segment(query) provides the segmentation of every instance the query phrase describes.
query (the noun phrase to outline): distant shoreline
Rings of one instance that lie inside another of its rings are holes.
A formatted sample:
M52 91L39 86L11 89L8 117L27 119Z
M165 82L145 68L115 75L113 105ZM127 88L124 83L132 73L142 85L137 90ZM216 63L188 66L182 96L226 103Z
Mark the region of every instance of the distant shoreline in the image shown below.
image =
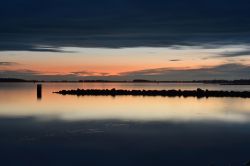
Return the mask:
M166 81L148 80L144 80L138 79L127 81L123 81L105 80L85 80L71 81L67 80L53 81L33 80L29 80L13 78L0 78L0 83L41 83L191 83L210 84L229 85L250 85L250 80L246 79L236 80L202 80L184 81Z

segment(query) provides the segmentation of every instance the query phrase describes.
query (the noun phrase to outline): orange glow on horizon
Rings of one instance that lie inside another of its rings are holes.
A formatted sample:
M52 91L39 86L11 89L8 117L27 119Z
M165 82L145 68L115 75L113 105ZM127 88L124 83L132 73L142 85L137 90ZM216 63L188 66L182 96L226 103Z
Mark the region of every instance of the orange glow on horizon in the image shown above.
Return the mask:
M29 70L36 71L41 74L44 75L52 75L56 74L63 75L72 74L76 72L79 72L79 76L81 76L80 72L85 72L94 73L89 75L83 75L86 76L93 76L105 74L108 75L118 75L121 73L140 71L150 69L157 69L164 68L172 70L178 70L197 69L205 67L213 67L221 64L223 64L218 61L214 60L213 62L211 59L209 63L201 61L190 61L186 60L188 61L174 62L164 62L157 64L131 64L125 65L105 64L101 65L91 64L73 65L63 64L56 65L36 64L32 64L21 66L23 65L0 67L0 69L5 70L15 71L18 70Z
M66 75L89 76L97 76L120 75L120 73L124 73L137 71L166 68L172 70L185 70L192 69L207 68L225 64L226 63L234 63L249 64L250 58L246 57L242 58L234 58L229 59L225 58L218 58L218 53L227 50L239 50L244 48L243 46L235 47L229 48L208 49L192 48L177 49L163 48L123 48L119 49L91 48L63 48L67 51L71 51L74 53L63 53L41 52L30 52L26 51L8 52L0 52L2 59L1 61L10 62L15 62L18 64L12 65L5 65L0 66L0 70L15 71L23 71L28 70L37 72L40 75ZM7 54L13 54L10 56Z

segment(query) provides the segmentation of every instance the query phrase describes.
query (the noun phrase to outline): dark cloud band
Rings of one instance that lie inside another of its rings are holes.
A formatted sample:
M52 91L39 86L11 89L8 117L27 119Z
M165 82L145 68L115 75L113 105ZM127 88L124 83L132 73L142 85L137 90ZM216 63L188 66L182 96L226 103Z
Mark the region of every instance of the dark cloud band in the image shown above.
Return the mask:
M151 0L74 0L70 1L66 0L45 0L41 1L25 0L9 0L0 2L0 18L1 22L0 31L0 50L19 50L38 51L61 52L58 48L67 46L82 47L104 47L115 48L126 47L149 46L157 47L177 45L197 45L208 46L206 45L218 46L221 44L250 43L250 2L247 0L202 0L159 0L155 1ZM51 48L43 49L35 47L42 44L51 46Z

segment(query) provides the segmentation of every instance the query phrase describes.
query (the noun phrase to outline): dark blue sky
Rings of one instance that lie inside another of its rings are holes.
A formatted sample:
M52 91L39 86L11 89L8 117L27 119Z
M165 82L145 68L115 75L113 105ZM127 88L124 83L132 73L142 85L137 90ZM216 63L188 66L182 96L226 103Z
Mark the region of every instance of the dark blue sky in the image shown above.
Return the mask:
M0 42L0 50L34 50L33 45L38 44L44 44L57 47L64 46L112 47L154 46L167 46L175 44L188 45L201 45L205 43L238 43L249 43L250 25L250 1L246 0L147 0L49 0L9 0L0 2L0 16L1 22L0 33L1 37Z

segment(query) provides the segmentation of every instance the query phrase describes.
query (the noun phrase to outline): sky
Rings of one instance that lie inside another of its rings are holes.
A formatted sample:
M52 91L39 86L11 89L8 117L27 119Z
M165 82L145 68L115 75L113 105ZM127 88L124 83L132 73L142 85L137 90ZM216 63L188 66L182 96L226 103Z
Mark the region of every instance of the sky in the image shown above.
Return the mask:
M237 79L250 79L250 0L244 0L116 0L1 0L0 5L0 77L46 80L73 80L96 79L119 80L147 79L152 80L184 80Z

